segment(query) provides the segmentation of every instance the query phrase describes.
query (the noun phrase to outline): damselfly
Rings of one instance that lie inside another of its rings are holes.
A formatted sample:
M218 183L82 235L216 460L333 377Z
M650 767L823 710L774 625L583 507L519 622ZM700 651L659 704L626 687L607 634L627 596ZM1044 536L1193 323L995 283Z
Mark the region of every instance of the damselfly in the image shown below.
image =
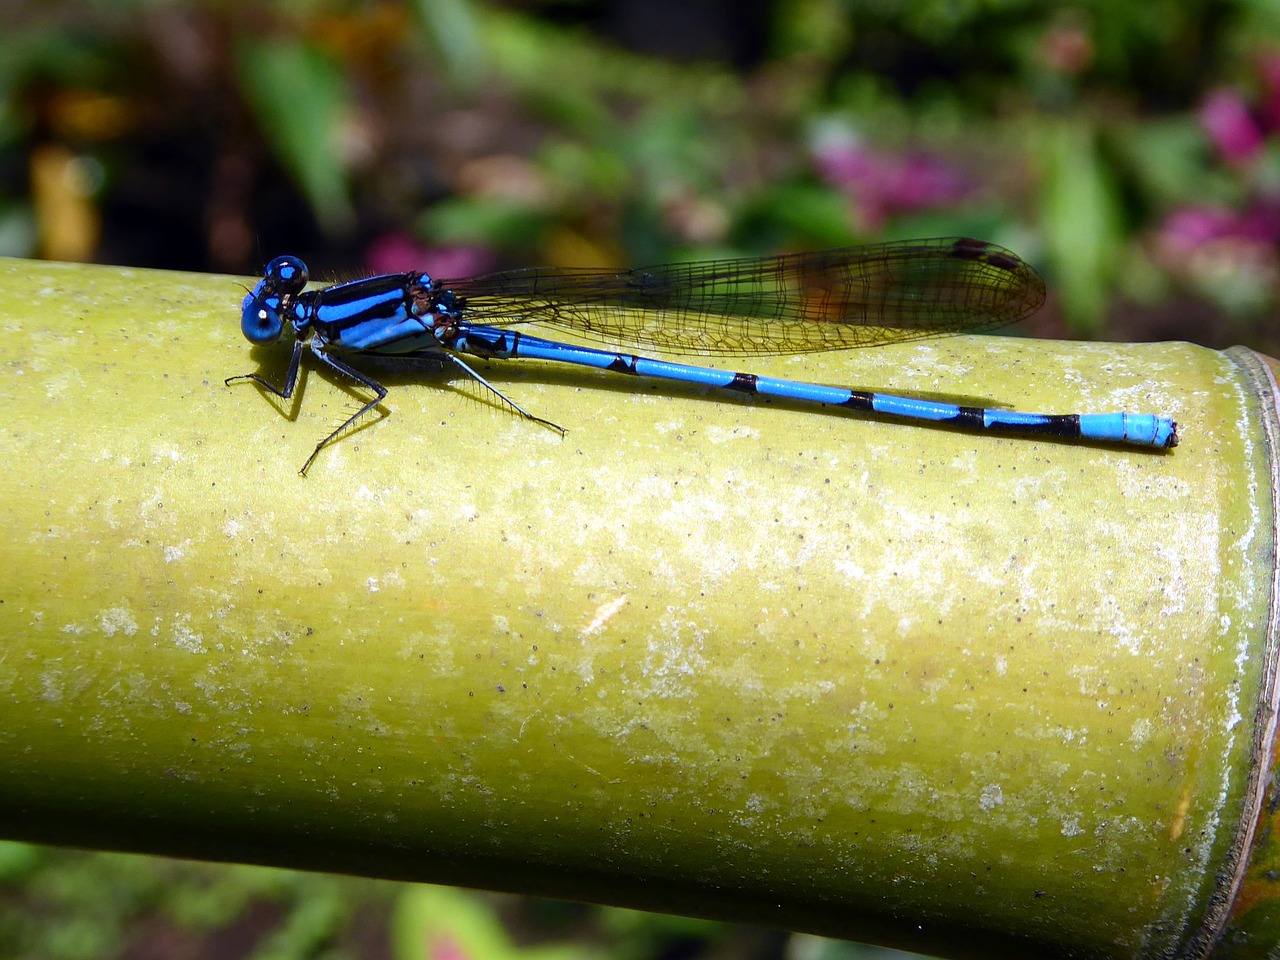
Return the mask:
M527 323L563 328L585 339L651 347L679 354L776 355L881 345L956 333L989 330L1026 318L1042 305L1046 293L1040 276L1010 250L973 239L932 239L773 257L683 263L621 271L602 269L521 269L456 280L437 280L424 273L382 275L307 291L308 270L296 256L276 257L242 304L242 332L254 344L276 341L288 326L295 342L283 389L254 373L228 378L227 383L251 380L284 400L293 397L305 353L375 395L319 442L301 470L304 475L321 450L387 397L387 388L347 362L360 354L448 360L523 417L563 432L559 426L524 410L481 376L461 355L495 359L538 359L714 387L974 430L1170 448L1178 443L1177 425L1167 417L1126 412L1047 415L967 406L721 370L547 340L513 329Z

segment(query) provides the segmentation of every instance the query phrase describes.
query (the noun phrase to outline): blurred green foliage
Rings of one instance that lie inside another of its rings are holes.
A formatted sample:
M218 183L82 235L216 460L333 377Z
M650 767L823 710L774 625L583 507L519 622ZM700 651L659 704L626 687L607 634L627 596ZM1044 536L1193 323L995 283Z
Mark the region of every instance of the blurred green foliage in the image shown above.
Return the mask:
M1118 300L1175 313L1119 334L1229 336L1272 315L1278 301L1280 232L1264 228L1280 204L1280 7L1265 0L1091 0L1056 6L1021 0L936 0L897 5L867 0L775 0L724 14L720 5L691 3L683 14L635 0L382 0L282 0L253 6L191 1L56 2L20 4L0 51L0 253L95 257L146 265L255 271L264 258L287 249L324 268L400 269L466 246L472 256L448 261L481 269L499 263L634 263L728 252L757 253L915 235L976 232L1014 246L1045 269L1055 295L1050 306L1078 333L1097 332ZM1231 120L1211 128L1202 111L1216 90L1238 101L1237 127L1254 123L1260 149L1233 153ZM1207 299L1223 311L1222 329L1180 330L1175 312L1188 297Z
M405 884L240 865L219 865L113 853L91 853L0 841L0 955L8 960L110 960L145 957L269 960L580 960L652 960L709 957L725 960L911 960L908 954L822 939L614 908L593 907L416 884Z
M234 54L236 77L249 105L259 118L262 133L285 164L328 231L346 230L352 219L348 198L349 185L340 139L342 121L351 111L350 94L344 73L337 64L316 47L287 39L268 41L243 36L235 41Z
M263 960L365 956L370 937L385 936L383 919L399 888L394 884L246 866L218 866L120 854L94 854L0 842L0 956L17 960L99 960L127 956L240 956Z

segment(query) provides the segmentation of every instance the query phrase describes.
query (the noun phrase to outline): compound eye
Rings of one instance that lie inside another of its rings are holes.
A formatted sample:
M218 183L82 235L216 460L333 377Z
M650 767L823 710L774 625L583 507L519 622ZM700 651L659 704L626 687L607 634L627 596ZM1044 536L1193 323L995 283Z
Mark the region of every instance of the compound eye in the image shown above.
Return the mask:
M280 304L278 298L256 296L257 291L245 298L242 308L242 331L247 340L255 344L273 342L281 336L283 324L279 311Z
M435 305L438 312L451 316L457 316L460 312L461 306L455 293L450 290L446 290L437 297Z
M308 282L309 276L305 263L296 257L286 255L278 257L269 262L264 272L264 282L275 292L282 295L293 295L301 292Z

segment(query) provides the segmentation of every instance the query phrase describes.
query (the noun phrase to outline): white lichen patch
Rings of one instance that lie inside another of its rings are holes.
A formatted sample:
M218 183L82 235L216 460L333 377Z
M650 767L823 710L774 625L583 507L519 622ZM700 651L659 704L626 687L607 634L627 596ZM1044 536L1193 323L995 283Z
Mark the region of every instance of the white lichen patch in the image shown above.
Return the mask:
M108 637L114 636L118 633L122 633L126 636L132 636L138 631L138 624L128 609L123 607L114 607L103 611L97 618L100 629Z
M182 614L177 616L170 630L170 639L177 648L191 653L202 654L206 652L202 635L190 627L190 614Z
M998 784L989 784L982 788L979 798L979 806L985 812L989 812L1004 803L1002 787Z
M1140 718L1133 723L1129 740L1136 745L1141 745L1145 744L1150 740L1152 731L1152 721L1148 718Z
M704 433L710 443L717 444L745 439L756 439L761 435L759 430L739 425L724 427L712 425L705 429Z

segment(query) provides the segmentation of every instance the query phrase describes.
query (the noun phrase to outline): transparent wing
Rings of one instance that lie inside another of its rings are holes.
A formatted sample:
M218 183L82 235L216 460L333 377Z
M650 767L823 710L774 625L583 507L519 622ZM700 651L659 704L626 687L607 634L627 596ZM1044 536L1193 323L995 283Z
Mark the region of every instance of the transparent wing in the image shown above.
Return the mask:
M680 263L623 271L597 270L521 269L440 283L462 299L465 318L473 323L503 326L525 323L545 324L571 331L586 339L691 354L779 354L873 346L936 336L992 329L1018 321L1036 311L1045 299L1044 283L1034 269L1003 247L977 240L950 238L908 241L774 257Z

